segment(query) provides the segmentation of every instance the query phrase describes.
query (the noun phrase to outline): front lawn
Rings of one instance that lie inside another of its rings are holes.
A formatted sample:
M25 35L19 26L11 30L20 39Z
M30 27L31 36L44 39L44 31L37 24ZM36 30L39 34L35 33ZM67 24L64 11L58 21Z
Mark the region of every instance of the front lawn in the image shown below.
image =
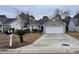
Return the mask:
M69 35L79 40L79 33L77 32L69 32L71 33L66 33Z
M43 34L35 33L30 33L25 35L24 36L24 43L20 43L20 40L18 35L14 34L13 37L13 48L19 48L20 47L29 45L33 43L34 41L35 43L35 39L36 40ZM0 34L0 49L9 48L9 40L7 35L5 34Z

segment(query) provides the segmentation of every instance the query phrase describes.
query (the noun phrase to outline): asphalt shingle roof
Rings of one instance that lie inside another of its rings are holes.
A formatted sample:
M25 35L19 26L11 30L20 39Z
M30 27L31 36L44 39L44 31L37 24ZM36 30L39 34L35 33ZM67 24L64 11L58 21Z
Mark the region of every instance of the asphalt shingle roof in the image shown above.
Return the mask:
M8 18L4 15L0 15L0 22L2 22L4 24L8 24L16 20L16 18Z

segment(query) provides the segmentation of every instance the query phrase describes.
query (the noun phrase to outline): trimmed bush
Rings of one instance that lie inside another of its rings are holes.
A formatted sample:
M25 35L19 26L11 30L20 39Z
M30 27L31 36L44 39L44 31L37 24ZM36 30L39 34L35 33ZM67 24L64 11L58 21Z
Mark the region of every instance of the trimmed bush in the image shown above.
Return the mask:
M19 30L16 30L16 34L19 35L20 39L20 42L23 43L23 35L27 34L25 33L30 33L29 29L23 29L25 30L21 29L17 29Z
M25 31L21 29L22 30L17 29L19 30L16 30L16 34L19 35L24 35L26 32Z
M33 34L34 33L39 32L39 30L37 29L32 29Z
M20 42L23 43L23 35L27 34L26 33L23 29L18 29L17 31L16 29L16 34L19 35L20 39Z
M27 33L30 33L30 31L31 30L27 29L22 30L24 29L19 29L14 32L19 35L23 35Z
M8 30L4 30L3 33L7 34L8 32Z
M26 33L30 33L31 32L30 29L24 29L25 34Z
M4 33L8 35L12 34L13 32L10 30L5 30Z

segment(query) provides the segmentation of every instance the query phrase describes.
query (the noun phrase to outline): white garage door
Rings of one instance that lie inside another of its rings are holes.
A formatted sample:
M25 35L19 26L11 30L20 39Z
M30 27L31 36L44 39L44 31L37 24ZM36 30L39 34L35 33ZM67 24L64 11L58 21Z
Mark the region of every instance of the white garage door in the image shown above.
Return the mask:
M64 33L64 27L46 27L46 33Z

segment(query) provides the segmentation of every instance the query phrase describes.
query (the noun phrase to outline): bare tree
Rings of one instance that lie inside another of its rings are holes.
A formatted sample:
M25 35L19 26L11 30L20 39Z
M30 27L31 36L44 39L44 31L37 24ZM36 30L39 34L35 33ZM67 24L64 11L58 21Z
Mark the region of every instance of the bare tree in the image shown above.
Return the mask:
M44 16L42 17L43 21L48 21L49 19L49 17L48 16Z
M61 9L55 9L55 13L54 18L57 19L61 19L60 10Z
M24 26L31 22L33 19L34 21L34 16L29 14L29 13L20 12L20 14L18 14L17 18L20 26L22 30L24 27Z
M60 9L56 9L55 12L55 14L60 14Z
M71 19L71 17L69 11L64 11L63 14L64 17L62 21L66 23L66 32L68 32L68 26Z
M24 26L28 24L35 19L34 16L29 14L28 12L26 13L22 11L19 13L18 13L17 17L19 24L21 28L15 32L20 36L20 42L23 43L23 34L24 36L27 32L22 28L26 27Z

